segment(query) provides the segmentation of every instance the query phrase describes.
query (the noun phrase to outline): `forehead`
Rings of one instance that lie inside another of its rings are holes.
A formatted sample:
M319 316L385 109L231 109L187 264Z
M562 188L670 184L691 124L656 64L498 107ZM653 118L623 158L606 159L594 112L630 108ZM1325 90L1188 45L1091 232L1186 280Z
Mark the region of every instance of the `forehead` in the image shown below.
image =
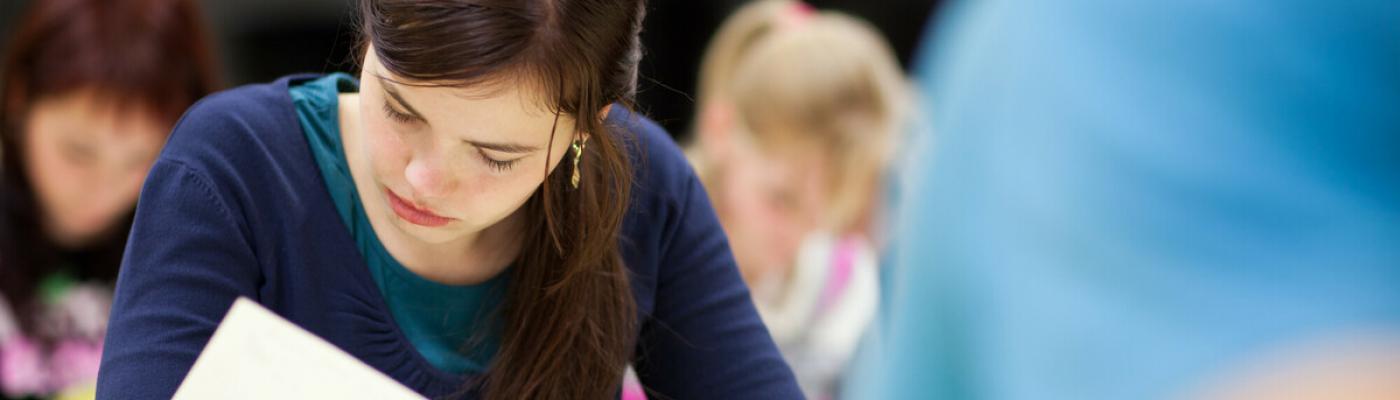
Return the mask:
M763 183L773 189L790 190L801 187L808 187L821 182L829 172L829 165L836 161L829 152L821 144L809 137L787 136L788 140L760 140L749 135L738 135L741 139L738 154L745 160L743 173L749 175L754 181Z
M168 126L149 105L142 102L125 101L121 98L94 88L87 88L62 94L42 97L29 111L31 118L42 117L42 122L48 126L62 128L66 134L108 134L120 137L132 136L138 140L163 140Z
M400 77L383 67L374 50L366 51L361 82L362 89L377 91L388 101L388 90L396 94L427 121L434 131L444 130L469 140L503 140L510 139L521 141L542 135L546 141L552 128L557 128L558 133L572 133L575 122L566 114L558 114L549 107L542 92L537 85L530 84L516 74L505 74L468 85L445 85L440 83L416 81Z
M422 116L436 130L458 133L472 139L506 139L496 134L501 133L531 136L548 134L555 123L556 113L546 105L529 85L490 82L466 87L427 85L401 81L388 76L374 76L376 86L382 85L384 90L391 91ZM573 127L573 120L566 115L560 114L557 119L559 132L570 132Z

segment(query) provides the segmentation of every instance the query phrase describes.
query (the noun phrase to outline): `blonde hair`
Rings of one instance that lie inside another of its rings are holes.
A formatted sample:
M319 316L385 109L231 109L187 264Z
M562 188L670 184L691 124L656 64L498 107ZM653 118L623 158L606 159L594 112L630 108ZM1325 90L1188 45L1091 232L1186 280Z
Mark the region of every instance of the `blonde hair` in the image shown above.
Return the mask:
M747 5L730 17L722 26L708 48L701 68L698 104L703 108L722 103L731 108L734 135L746 135L762 148L778 148L797 143L815 143L831 163L829 186L830 206L826 223L837 230L851 229L866 216L892 155L893 142L902 126L908 102L906 84L892 50L875 29L864 21L836 12L816 12L799 2L790 0L762 0ZM698 164L702 179L708 184L725 171L699 160ZM709 184L712 194L719 188Z

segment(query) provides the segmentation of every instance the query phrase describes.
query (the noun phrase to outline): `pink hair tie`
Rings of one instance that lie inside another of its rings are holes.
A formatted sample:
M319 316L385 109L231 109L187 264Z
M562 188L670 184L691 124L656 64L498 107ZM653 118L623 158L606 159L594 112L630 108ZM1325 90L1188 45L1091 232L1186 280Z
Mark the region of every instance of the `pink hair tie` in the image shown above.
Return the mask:
M799 1L794 3L791 9L794 14L801 17L809 17L813 15L816 11L814 7L809 4Z
M780 26L784 29L790 29L794 27L799 26L813 17L816 13L816 9L812 6L806 3L798 1L793 3L780 17Z

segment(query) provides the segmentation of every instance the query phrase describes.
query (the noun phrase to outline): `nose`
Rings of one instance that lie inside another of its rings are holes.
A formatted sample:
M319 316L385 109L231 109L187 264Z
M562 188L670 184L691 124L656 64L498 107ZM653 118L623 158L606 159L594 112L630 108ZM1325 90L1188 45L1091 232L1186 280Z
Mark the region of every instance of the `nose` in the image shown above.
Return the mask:
M427 197L442 197L454 190L455 182L446 172L442 162L431 156L420 156L411 160L404 171L406 180L416 195Z

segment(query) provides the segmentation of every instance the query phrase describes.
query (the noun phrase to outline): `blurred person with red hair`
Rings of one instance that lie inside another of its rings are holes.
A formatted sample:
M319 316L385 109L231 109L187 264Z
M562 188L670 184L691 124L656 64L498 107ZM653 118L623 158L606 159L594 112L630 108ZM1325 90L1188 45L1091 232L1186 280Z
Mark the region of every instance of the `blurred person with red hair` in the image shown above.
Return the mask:
M170 129L188 106L214 89L218 80L200 11L188 0L46 0L33 2L10 37L0 74L0 191L0 333L0 397L92 396L114 284L138 192Z

